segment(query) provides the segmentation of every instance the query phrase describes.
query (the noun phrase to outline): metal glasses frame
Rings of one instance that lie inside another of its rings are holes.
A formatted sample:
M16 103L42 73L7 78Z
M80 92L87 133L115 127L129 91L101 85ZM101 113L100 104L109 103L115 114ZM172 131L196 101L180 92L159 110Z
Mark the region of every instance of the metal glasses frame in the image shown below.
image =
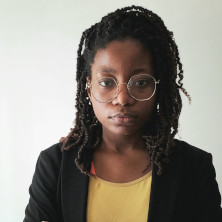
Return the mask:
M120 91L119 89L119 85L125 84L126 86L127 84L127 89L130 96L136 100L139 101L145 101L151 99L155 93L156 92L157 84L159 84L160 80L156 81L156 80L152 75L148 74L138 74L133 76L129 79L128 83L117 83L117 82L113 77L109 77L107 78L113 79L117 87L116 94L113 99L110 100L106 102L102 102L97 99L94 95L92 91L92 86L93 82L103 78L105 77L102 77L98 78L91 82L89 80L87 83L87 88L90 88L90 91L94 98L100 103L107 103L111 102L116 98L117 98L118 95ZM154 90L152 94L149 98L145 99L138 99L133 96L130 92L130 88L129 84L133 77L134 78L136 76L140 76L142 75L146 75L150 77L154 80L155 84Z

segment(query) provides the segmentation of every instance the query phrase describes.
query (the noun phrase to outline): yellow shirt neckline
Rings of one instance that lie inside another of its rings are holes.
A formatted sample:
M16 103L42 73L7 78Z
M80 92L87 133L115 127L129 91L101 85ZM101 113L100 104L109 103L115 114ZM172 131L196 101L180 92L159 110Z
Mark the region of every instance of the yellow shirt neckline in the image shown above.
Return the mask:
M146 179L152 175L152 170L150 171L145 175L135 180L129 182L123 183L118 183L107 181L97 176L92 177L92 178L102 182L111 186L124 187L131 186L140 182Z

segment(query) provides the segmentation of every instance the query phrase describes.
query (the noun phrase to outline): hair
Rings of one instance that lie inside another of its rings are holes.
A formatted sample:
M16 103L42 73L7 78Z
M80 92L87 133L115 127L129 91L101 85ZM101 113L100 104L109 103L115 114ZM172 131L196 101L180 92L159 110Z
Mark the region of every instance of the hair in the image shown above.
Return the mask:
M62 146L62 151L73 149L78 147L78 153L75 159L75 163L81 172L91 176L90 169L93 152L100 143L102 138L102 125L97 119L95 115L91 104L90 104L86 88L86 77L91 78L91 69L97 50L104 48L112 41L117 40L122 41L127 38L130 38L140 42L144 48L151 52L155 73L155 78L160 80L156 94L156 104L150 122L144 127L142 136L146 143L147 158L149 159L149 164L144 171L154 164L157 166L157 175L163 174L164 164L169 162L172 148L175 145L173 140L178 131L178 124L182 106L182 102L179 90L181 90L188 98L191 102L191 98L183 86L183 73L182 64L180 60L178 49L173 37L173 33L168 30L160 17L151 11L142 7L134 6L119 9L103 17L100 21L83 32L80 42L78 52L76 77L77 85L76 107L77 111L73 129L72 127Z

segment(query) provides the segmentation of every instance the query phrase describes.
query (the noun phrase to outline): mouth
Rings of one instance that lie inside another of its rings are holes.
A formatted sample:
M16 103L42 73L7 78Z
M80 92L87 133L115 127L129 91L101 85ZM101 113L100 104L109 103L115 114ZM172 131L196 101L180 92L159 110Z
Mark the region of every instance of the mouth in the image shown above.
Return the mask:
M121 124L130 124L134 123L136 118L137 118L137 116L130 114L126 114L128 113L123 114L119 113L120 114L117 114L113 116L110 117L110 119L116 123Z

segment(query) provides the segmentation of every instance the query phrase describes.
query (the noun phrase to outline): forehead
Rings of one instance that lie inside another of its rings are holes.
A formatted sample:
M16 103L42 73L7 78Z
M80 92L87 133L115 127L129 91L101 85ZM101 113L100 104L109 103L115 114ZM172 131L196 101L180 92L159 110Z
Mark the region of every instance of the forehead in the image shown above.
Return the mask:
M122 41L116 40L111 42L103 49L99 49L96 54L91 69L93 75L99 72L106 72L115 74L126 73L132 73L136 70L145 70L150 73L153 71L152 57L149 51L144 48L141 43L135 40L130 39L126 39Z

